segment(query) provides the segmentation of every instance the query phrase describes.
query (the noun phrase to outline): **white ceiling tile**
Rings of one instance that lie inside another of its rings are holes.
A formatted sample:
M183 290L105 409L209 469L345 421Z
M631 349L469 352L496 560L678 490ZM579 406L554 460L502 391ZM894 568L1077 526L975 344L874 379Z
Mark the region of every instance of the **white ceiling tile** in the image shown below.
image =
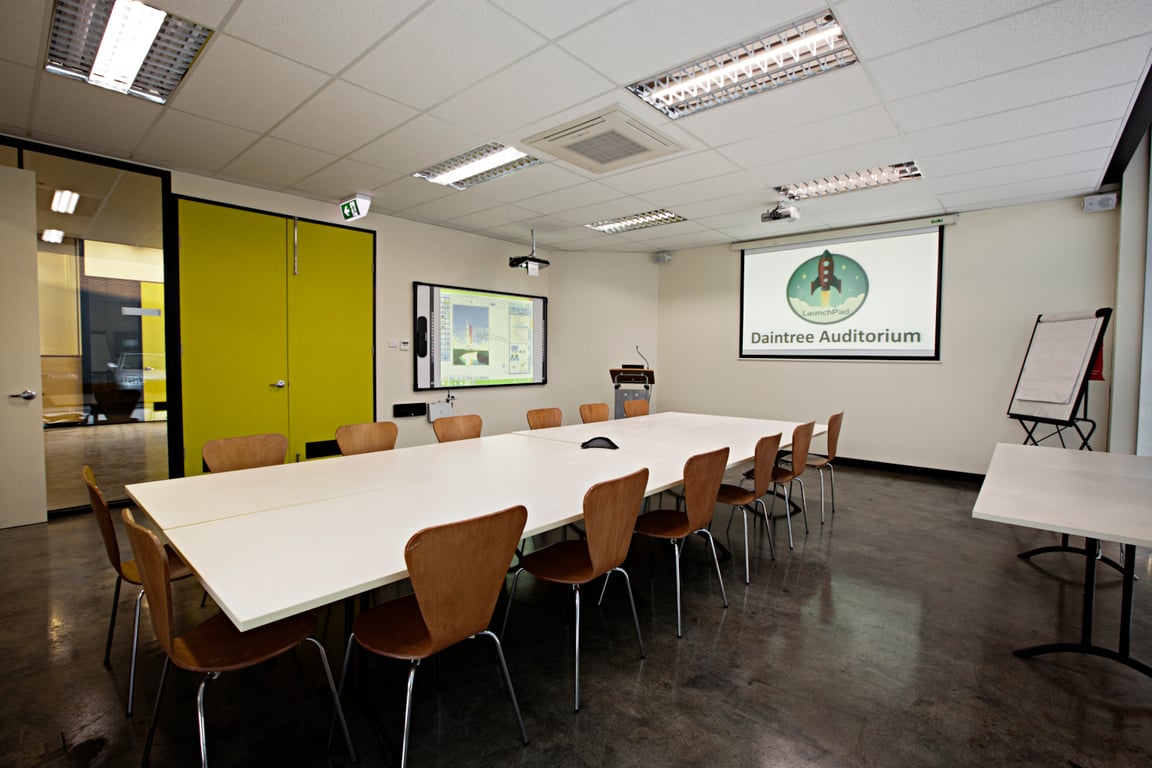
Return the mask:
M582 101L611 93L615 87L612 83L558 48L550 46L532 54L463 91L432 110L432 114L459 125L471 127L495 136L532 122L536 117L561 111L575 100Z
M1135 36L1152 32L1152 4L1144 0L1114 0L1106 6L1095 0L1061 0L1041 6L1026 14L1018 14L866 63L881 94L889 99L897 99L1090 50ZM974 56L976 50L993 51L994 55Z
M798 83L738 100L729 104L677 119L676 125L711 146L721 146L752 138L785 125L807 124L835 118L843 114L879 105L880 101L863 69L858 66L852 66Z
M4 87L4 96L0 100L0 126L11 126L14 133L20 134L27 130L30 116L36 71L28 67L7 62L0 60L0 81Z
M425 220L443 221L445 222L456 219L493 207L490 199L474 193L479 187L462 191L454 190L448 195L405 209L403 215Z
M415 116L415 110L383 97L342 81L334 81L321 90L274 129L271 135L302 145L339 155L343 155L359 148Z
M492 74L544 44L544 38L490 5L469 0L436 0L352 66L342 75L344 79L419 109L426 109Z
M401 211L453 194L456 190L406 175L373 190L373 205L379 210Z
M214 30L217 29L230 9L236 4L236 0L149 0L148 4L171 14L202 25Z
M50 22L50 16L46 15L42 2L8 2L3 9L3 22L0 26L0 60L35 68L43 67L44 59L42 47L47 39L47 26Z
M498 6L502 8L511 15L548 38L556 38L624 4L630 0L581 0L581 2L540 2L540 0L491 0Z
M33 131L43 131L45 138L51 138L69 145L116 155L123 155L129 153L159 116L162 107L154 103L55 75L44 75L40 78L33 109L32 126ZM77 119L78 114L84 115L85 119Z
M918 166L924 175L933 179L954 175L958 175L1050 157L1069 155L1086 148L1110 151L1116 140L1122 127L1119 120L1107 122L1010 141L932 156L917 158Z
M350 158L402 173L411 173L436 164L486 143L484 135L446 122L427 114L421 114L410 121L394 129L351 154Z
M425 0L390 0L384 3L373 0L244 0L229 20L223 32L330 74L339 72L391 31L421 5Z
M578 185L587 182L586 178L574 172L568 166L552 160L500 178L488 183L486 192L495 199L505 202L516 202L533 198L554 191Z
M294 183L291 189L306 193L309 196L337 200L344 199L355 193L365 193L398 179L400 175L394 172L346 159L341 159Z
M827 4L818 0L797 0L781 8L766 4L760 0L727 0L716 13L693 0L636 0L559 40L562 47L601 71L618 84L627 84L709 54L725 46L737 44L808 13L820 11Z
M1099 49L1069 56L891 102L889 108L902 131L913 131L943 125L1097 90L1130 81L1140 72L1152 43L1152 35L1146 35Z
M274 188L288 187L336 160L335 156L274 138L263 138L222 169L221 175L229 178Z
M877 166L918 160L901 137L892 137L846 147L839 148L804 157L779 160L771 158L767 164L750 168L749 173L755 178L762 181L765 187L772 188L848 172L861 171Z
M719 152L743 167L758 166L796 158L813 157L840 149L898 137L898 133L887 111L881 107L874 107L820 122L800 125L789 124L764 133L759 137L720 148Z
M607 188L597 182L586 182L578 185L539 195L520 201L521 206L538 213L547 214L553 214L563 210L582 207L604 201L624 197L619 192Z
M658 207L668 208L675 211L681 203L690 203L711 198L732 196L738 194L757 194L762 186L743 170L725 174L644 193L640 197ZM769 190L764 190L765 195L776 196Z
M1007 185L1018 182L1062 176L1072 174L1098 172L1099 168L1107 164L1110 154L1110 148L987 168L981 171L932 178L931 187L941 196L962 191Z
M872 59L977 26L1047 3L1052 0L968 0L963 3L927 3L922 0L872 0L868 2L848 1L839 5L833 10L860 59Z
M1127 111L1131 88L1118 86L1064 99L955 123L950 125L905 134L905 139L916 155L929 156L991 144L1015 140L1105 121L1122 119Z
M754 191L714 198L704 198L697 202L684 203L677 206L677 212L690 220L695 221L706 226L712 226L709 222L712 218L720 218L732 215L743 215L743 212L751 209L764 210L766 205L770 207L774 200L775 195L761 191Z
M1096 189L1099 179L1097 174L1089 172L1019 182L1011 184L946 194L939 196L949 210L976 210L1037 201L1047 199L1061 198L1093 193Z
M225 35L214 35L170 102L174 107L221 122L250 130L263 132L275 125L328 81L328 77L322 73Z
M575 225L584 225L646 212L650 209L650 204L640 198L632 197L621 197L615 199L598 202L587 206L573 208L553 214L553 218Z
M740 170L738 165L716 152L706 151L687 154L675 155L662 161L649 163L634 170L616 173L604 179L604 185L628 194L641 194L654 190L721 175Z
M503 204L451 220L452 225L466 230L486 230L528 220L535 217L535 213L521 207L509 204ZM531 229L526 227L525 232Z
M221 168L260 138L259 134L174 110L167 110L134 150L133 158L145 162L167 162L177 169L209 169L215 171Z

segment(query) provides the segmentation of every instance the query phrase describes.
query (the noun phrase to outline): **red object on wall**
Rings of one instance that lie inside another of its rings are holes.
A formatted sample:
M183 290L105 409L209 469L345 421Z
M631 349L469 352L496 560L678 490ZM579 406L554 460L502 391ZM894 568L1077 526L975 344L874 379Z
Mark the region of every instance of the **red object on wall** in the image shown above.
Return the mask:
M1100 381L1104 381L1103 372L1103 356L1102 345L1098 345L1095 352L1089 371L1089 380Z

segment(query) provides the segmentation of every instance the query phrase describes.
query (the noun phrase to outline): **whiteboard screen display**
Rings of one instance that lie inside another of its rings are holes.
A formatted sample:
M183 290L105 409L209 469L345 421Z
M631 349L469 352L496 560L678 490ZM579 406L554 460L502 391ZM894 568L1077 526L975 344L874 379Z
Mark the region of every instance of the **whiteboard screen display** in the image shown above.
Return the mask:
M742 358L809 358L939 360L940 281L943 227L931 228L865 237L819 240L764 249L745 250L742 259L740 354Z

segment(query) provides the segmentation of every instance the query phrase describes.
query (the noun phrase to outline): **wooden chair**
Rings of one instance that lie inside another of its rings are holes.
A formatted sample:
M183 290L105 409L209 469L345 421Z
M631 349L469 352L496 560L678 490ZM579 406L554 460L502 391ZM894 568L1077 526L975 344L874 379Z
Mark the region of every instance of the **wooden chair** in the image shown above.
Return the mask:
M717 498L718 503L732 505L733 513L738 506L742 510L744 529L746 584L750 583L748 516L753 504L759 505L765 521L771 555L774 560L776 555L767 513L763 498L772 488L772 473L781 441L783 435L779 434L758 439L755 449L753 472L753 489L749 490L739 486L721 483ZM729 529L732 523L729 519Z
M529 427L532 430L545 428L558 427L562 425L562 412L560 408L546 408L534 409L527 411L527 419Z
M814 422L809 422L798 426L794 429L790 449L789 466L777 466L773 468L771 479L773 484L783 489L785 508L785 515L787 523L790 549L794 548L791 520L791 487L793 482L799 482L802 496L801 509L805 526L805 534L809 532L806 514L806 501L803 482L800 478L807 464L807 460L814 429ZM772 504L774 508L775 499L774 495Z
M343 425L337 428L335 436L341 454L345 456L372 452L392 450L395 446L398 433L397 424L388 421Z
M117 616L121 586L123 582L142 587L143 583L135 560L122 560L118 541L109 506L96 482L92 468L86 464L82 470L82 478L87 488L92 510L102 536L108 560L117 574L103 662L106 667L110 667L110 653ZM134 687L137 657L140 613L144 590L140 589L135 603L127 710L127 714L131 717L134 707ZM171 580L181 580L193 576L190 569L170 547L165 547L165 552L170 562L169 573Z
M160 679L156 700L145 743L142 765L147 764L170 664L205 675L198 688L197 711L202 765L207 767L207 742L203 703L206 684L223 672L244 669L294 649L306 641L313 643L318 650L335 707L335 713L342 726L351 759L356 759L325 651L321 643L311 636L316 624L311 613L304 613L242 632L238 630L224 614L219 613L179 635L175 635L170 582L169 562L162 545L154 533L136 523L130 511L124 509L122 514L143 580L153 629L166 656Z
M676 580L677 637L682 637L680 559L682 542L693 533L701 535L709 542L721 590L724 607L729 607L722 579L715 543L708 528L713 516L714 508L728 459L729 449L725 447L711 452L692 456L686 463L684 469L684 494L685 510L673 509L661 509L649 511L637 520L635 532L640 535L669 540L673 545Z
M210 472L223 472L281 464L285 462L289 442L285 435L278 433L268 433L217 439L205 443L202 449L202 459Z
M539 579L572 586L575 605L575 628L574 637L575 659L575 689L574 710L579 712L580 587L603 575L618 571L623 575L633 615L641 657L646 657L629 577L622 566L627 556L634 526L644 497L649 471L645 468L632 474L594 485L586 492L583 504L587 540L564 540L522 556L519 567L513 578L501 633L503 637L519 577L525 571Z
M442 417L433 421L433 429L439 443L449 442L480 437L482 428L482 418L475 414L461 415Z
M480 634L493 639L503 679L509 693L524 744L528 740L498 637L487 629L498 598L503 589L507 570L528 517L524 506L514 506L493 514L417 531L406 544L405 558L414 593L370 608L355 619L347 647L340 686L343 692L354 644L372 653L409 662L409 669L400 762L401 768L407 765L410 724L416 670L421 661L442 650Z
M820 478L821 500L821 525L825 519L824 468L828 470L830 479L829 486L831 494L831 513L835 514L834 468L833 463L836 456L844 412L840 412L831 416L828 422L828 430L826 440L827 453L823 455L809 455L806 465L817 470Z
M610 420L610 412L608 403L585 403L579 407L582 423L590 423L606 421Z
M623 404L623 409L626 417L644 416L649 415L650 409L650 402L646 399L636 399L632 400L625 400Z

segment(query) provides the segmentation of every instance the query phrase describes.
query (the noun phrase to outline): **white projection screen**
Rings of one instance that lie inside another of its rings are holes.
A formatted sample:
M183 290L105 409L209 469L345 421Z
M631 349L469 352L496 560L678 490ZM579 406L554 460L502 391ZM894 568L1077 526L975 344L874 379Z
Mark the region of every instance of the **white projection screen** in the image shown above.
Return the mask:
M940 279L942 259L943 225L863 236L819 239L773 247L746 249L742 252L741 289L740 358L870 359L875 360L939 360Z

